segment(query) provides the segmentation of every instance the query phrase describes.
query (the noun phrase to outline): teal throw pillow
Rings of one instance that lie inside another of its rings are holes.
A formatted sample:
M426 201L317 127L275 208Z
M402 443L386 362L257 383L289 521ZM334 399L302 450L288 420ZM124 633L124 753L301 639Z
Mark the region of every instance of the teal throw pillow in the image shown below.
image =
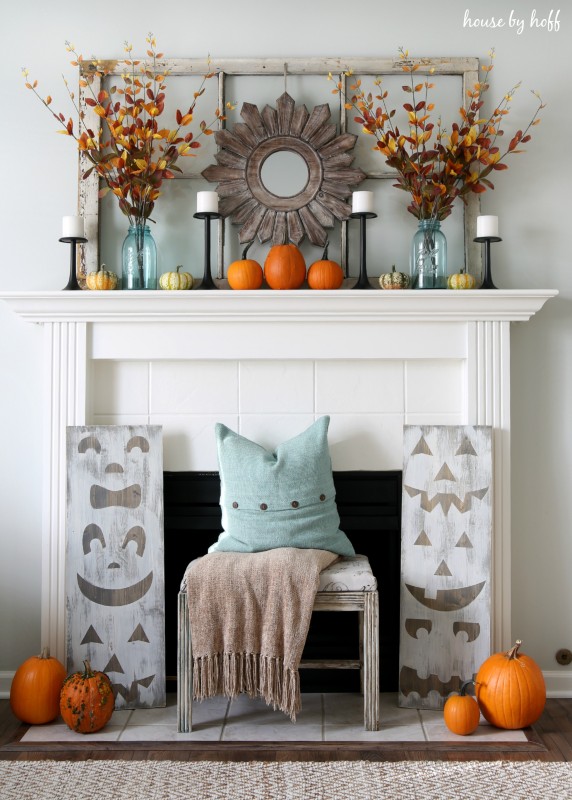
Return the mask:
M324 415L300 435L280 444L273 453L219 423L215 427L221 483L221 502L223 532L208 551L258 552L281 547L308 548L326 550L345 556L354 555L355 551L346 535L340 530L327 436L330 417Z

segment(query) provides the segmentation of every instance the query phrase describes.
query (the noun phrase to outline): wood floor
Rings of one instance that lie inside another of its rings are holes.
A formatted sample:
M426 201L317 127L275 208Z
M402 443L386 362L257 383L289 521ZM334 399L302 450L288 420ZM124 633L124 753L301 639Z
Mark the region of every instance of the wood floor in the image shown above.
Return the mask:
M412 760L523 760L572 761L572 699L548 699L543 715L533 728L527 731L528 743L506 745L472 744L469 736L453 747L448 743L383 743L374 745L362 743L266 743L180 743L166 742L130 743L128 747L116 743L90 742L88 736L80 738L77 744L20 744L19 740L28 727L20 722L12 715L8 700L0 700L0 760L38 760L42 759L77 760L99 759L213 761L318 761L341 760L395 761Z

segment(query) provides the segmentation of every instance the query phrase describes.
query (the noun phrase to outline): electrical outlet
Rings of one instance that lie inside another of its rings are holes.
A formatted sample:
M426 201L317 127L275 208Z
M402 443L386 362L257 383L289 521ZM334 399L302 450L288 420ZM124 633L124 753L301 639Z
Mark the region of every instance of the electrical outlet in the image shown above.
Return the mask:
M572 663L572 651L568 649L561 649L557 651L555 657L557 662L561 665L568 665Z

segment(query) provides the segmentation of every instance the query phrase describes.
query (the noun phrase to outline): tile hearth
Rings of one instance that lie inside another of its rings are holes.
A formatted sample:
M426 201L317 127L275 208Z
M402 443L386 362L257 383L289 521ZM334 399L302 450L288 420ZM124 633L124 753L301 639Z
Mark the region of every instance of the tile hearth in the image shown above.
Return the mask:
M74 733L60 719L48 725L31 726L21 739L21 743L84 742L159 742L163 741L182 742L266 742L289 741L408 742L527 743L527 736L521 731L506 731L493 728L482 719L478 728L470 737L460 737L447 730L441 712L398 708L395 693L381 693L380 711L381 731L373 732L363 730L363 698L358 694L347 693L315 694L302 694L302 710L295 725L283 713L269 709L262 700L251 700L243 694L233 701L220 696L193 705L193 732L178 734L176 716L176 695L168 694L166 708L116 711L104 729L87 737Z

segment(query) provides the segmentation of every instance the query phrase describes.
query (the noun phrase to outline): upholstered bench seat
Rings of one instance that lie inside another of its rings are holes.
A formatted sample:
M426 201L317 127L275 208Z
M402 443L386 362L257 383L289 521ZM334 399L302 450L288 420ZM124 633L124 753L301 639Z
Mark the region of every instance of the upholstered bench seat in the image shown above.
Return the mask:
M377 587L377 581L371 570L368 557L356 554L355 556L340 556L336 561L321 572L318 592L348 592L375 591ZM185 572L180 588L180 592L186 592L187 573Z
M379 730L379 652L378 621L379 613L377 583L366 555L342 556L320 573L320 581L314 604L313 611L357 611L359 620L359 658L352 660L301 660L300 669L360 669L360 686L364 697L364 728L371 731ZM192 731L192 633L190 625L186 581L186 577L182 581L178 601L178 727L181 732Z
M342 556L320 573L320 580L318 592L350 592L375 591L377 587L377 581L371 570L368 557L356 554L355 556Z

